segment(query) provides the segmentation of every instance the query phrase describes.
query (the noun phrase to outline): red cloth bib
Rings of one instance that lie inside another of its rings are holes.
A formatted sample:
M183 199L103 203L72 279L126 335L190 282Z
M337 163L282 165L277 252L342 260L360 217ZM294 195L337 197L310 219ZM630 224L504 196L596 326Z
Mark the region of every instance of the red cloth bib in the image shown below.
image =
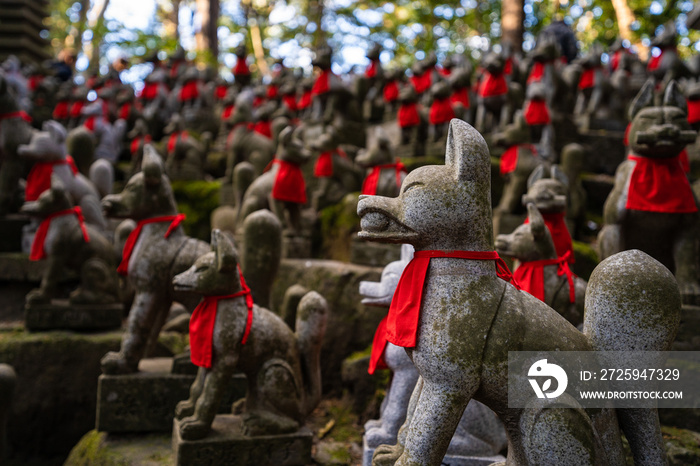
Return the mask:
M129 235L124 245L121 262L117 269L118 274L125 276L128 275L128 268L130 259L134 248L145 224L171 222L169 227L163 237L167 239L170 235L185 218L185 214L177 214L177 215L154 217L137 222L137 226Z
M394 294L386 320L386 337L389 342L402 347L415 347L425 280L431 258L458 258L476 260L496 260L496 270L498 277L511 283L517 288L518 286L504 262L495 251L445 251L427 250L425 251L416 251L413 259L404 270Z
M432 77L430 71L427 71L420 75L415 75L410 78L412 84L417 94L420 95L429 89L432 84Z
M182 102L195 99L199 97L199 93L198 84L196 80L191 81L187 82L181 88L179 96L179 100Z
M534 63L527 80L527 84L534 82L538 82L542 80L544 76L545 72L545 63L541 62L534 62Z
M328 70L323 70L316 80L312 88L311 93L313 95L320 95L329 92L330 88L330 77L332 73L330 69L326 69Z
M52 116L53 119L58 120L67 119L69 116L69 105L68 101L59 101L56 105L53 111Z
M569 254L568 258L568 262L572 264L575 262L572 240L565 221L565 212L553 213L541 213L541 214L552 237L558 258ZM524 224L529 223L529 218L526 218Z
M458 104L457 103L461 104L466 108L468 108L470 104L469 95L469 88L465 87L458 90L454 91L449 100L454 104Z
M388 367L383 357L387 342L386 329L387 331L387 315L379 323L374 335L368 371L369 374L373 374L378 369L387 369Z
M591 68L584 70L579 81L578 87L581 91L592 87L595 85L595 75L597 68Z
M225 106L222 112L221 117L222 120L226 120L230 117L233 112L234 108L234 107L235 106L232 104Z
M291 94L287 94L282 97L282 100L284 104L290 111L295 112L298 110L297 104L296 102L295 95Z
M142 140L143 141L143 145L151 143L152 139L150 135L146 134L148 135L142 136L138 136L132 140L131 144L130 145L130 152L133 156L138 150L141 145Z
M271 125L271 121L267 120L262 120L255 123L254 127L254 131L270 139L272 139Z
M383 95L385 102L393 102L398 99L399 93L399 89L398 84L396 80L391 80L384 85Z
M13 111L15 112L11 112L0 114L0 121L7 119L18 118L20 118L29 123L33 122L32 121L32 118L24 111Z
M72 208L52 213L43 219L36 232L31 248L29 259L33 261L37 261L46 257L45 246L45 241L50 227L51 221L55 218L66 215L76 215L83 235L83 238L86 243L90 241L83 217L81 208L76 206Z
M204 296L202 300L192 313L189 326L191 361L198 367L211 368L212 364L213 348L213 336L219 301L225 299L233 299L245 296L246 304L248 310L245 329L241 342L242 346L246 344L252 326L253 316L253 301L251 292L238 266L242 291L228 295L212 296Z
M687 150L688 149L684 148L679 155L679 162L682 168L683 172L687 175L690 171L690 164Z
M125 102L121 107L119 111L119 119L122 119L127 120L129 117L131 112L132 104L131 102Z
M168 154L172 153L175 149L179 138L182 142L188 138L188 131L174 131L169 137L167 145L167 150Z
M534 99L528 102L524 115L524 117L527 123L532 126L549 124L551 120L547 105L544 100Z
M369 65L366 69L365 72L365 76L368 78L373 78L376 76L377 72L377 61L375 60L371 60Z
M451 102L449 97L442 99L435 99L432 104L430 110L429 115L430 123L434 125L446 123L453 119L455 115L452 107Z
M693 213L698 211L691 187L681 165L679 157L667 159L656 159L638 156L630 154L627 158L636 162L630 178L626 208L634 210L669 213Z
M233 70L233 72L234 76L239 75L250 75L250 71L248 65L247 65L245 57L243 58L238 58L237 62Z
M690 124L696 123L700 121L700 99L695 100L687 100L688 115L687 119Z
M441 68L436 68L438 72L441 76L448 77L451 75L451 70L446 68L440 67Z
M287 161L278 159L274 159L272 163L279 165L272 192L272 197L277 200L287 202L305 204L307 200L303 175L299 166Z
M661 60L665 51L663 48L661 52L658 56L650 58L647 65L647 69L648 71L652 71L656 70L660 66Z
M51 187L51 176L55 165L69 165L74 176L79 172L72 157L69 154L65 159L45 162L36 162L31 169L26 181L25 196L26 201L36 201L40 195Z
M624 50L620 49L613 53L610 59L610 68L613 72L616 71L619 66L619 65L623 51Z
M267 94L266 94L268 99L273 99L277 98L279 90L278 86L270 84L267 89Z
M226 85L218 85L215 89L215 97L218 99L224 99L228 91L228 86Z
M79 118L81 115L82 110L84 106L84 102L80 101L76 101L71 105L70 110L70 117L73 118Z
M416 126L420 123L420 116L418 110L417 103L405 103L400 106L397 114L398 124L400 128Z
M91 132L94 132L97 119L97 117L95 116L91 116L87 118L83 124L84 127Z
M520 147L524 148L530 151L534 157L537 155L537 149L531 144L516 144L509 147L502 155L500 161L500 173L502 177L512 172L516 169Z
M152 100L157 97L159 84L156 82L146 82L139 96L142 100Z
M508 90L508 86L503 73L499 74L492 74L487 71L485 71L477 89L477 94L482 97L489 97L507 94Z
M302 110L307 108L311 105L312 99L312 91L308 91L303 93L298 102L297 106L298 110Z
M508 76L512 74L513 66L513 60L511 57L507 58L504 64L503 73Z
M326 151L321 153L318 158L314 167L314 176L318 178L332 177L334 172L333 169L333 152L344 158L348 158L344 151L338 148L333 151Z
M568 263L571 253L567 252L564 256L554 259L549 259L526 262L521 263L520 266L513 271L513 276L521 287L521 290L525 291L544 302L545 298L544 279L544 267L550 265L558 265L557 274L560 276L565 275L569 285L569 299L571 304L576 302L574 279L576 276L570 269Z
M28 86L30 90L30 91L35 92L38 87L40 83L44 80L44 76L40 75L33 75L29 77L28 82Z
M401 187L401 173L407 172L405 167L399 160L396 163L379 165L372 167L371 173L367 176L363 182L361 194L372 195L376 195L377 188L380 174L383 169L394 169L396 178L397 187Z

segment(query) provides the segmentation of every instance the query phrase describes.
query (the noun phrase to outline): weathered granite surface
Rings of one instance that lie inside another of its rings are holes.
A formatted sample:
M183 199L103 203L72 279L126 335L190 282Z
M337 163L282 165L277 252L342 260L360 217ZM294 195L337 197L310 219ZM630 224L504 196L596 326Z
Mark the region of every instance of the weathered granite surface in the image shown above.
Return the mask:
M84 305L70 304L65 300L55 300L51 303L33 305L25 308L25 326L28 330L36 331L60 329L82 331L94 331L115 329L121 326L124 313L123 305L121 303L101 305Z

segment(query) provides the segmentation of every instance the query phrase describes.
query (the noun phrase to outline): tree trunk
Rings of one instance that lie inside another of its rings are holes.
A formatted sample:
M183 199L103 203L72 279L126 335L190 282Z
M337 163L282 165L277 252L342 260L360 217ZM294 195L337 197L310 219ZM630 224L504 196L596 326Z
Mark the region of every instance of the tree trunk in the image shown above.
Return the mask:
M616 15L619 34L622 39L628 40L631 44L634 43L637 47L639 56L644 62L648 57L649 50L639 41L635 41L631 28L631 25L636 19L626 0L612 0L612 4Z
M104 16L110 0L98 0L92 8L97 8L97 15L90 21L89 26L93 34L90 44L90 56L89 69L92 71L99 71L100 46L103 38L101 31L104 20Z
M196 46L198 52L205 52L208 56L208 60L218 61L218 41L217 32L220 9L219 0L196 0L196 7L198 16L199 16L201 25L195 36Z
M76 52L80 52L83 48L82 37L87 25L87 14L90 4L90 0L80 0L80 5L81 5L78 23L73 28L71 31L72 42L71 46L73 47Z
M253 13L252 17L248 18L248 24L251 36L251 40L256 61L260 73L264 76L269 75L269 69L265 60L265 54L263 46L262 36L258 18L257 19L257 14Z
M524 0L502 0L502 19L501 23L502 29L502 43L509 43L513 52L517 52L522 51L524 12Z

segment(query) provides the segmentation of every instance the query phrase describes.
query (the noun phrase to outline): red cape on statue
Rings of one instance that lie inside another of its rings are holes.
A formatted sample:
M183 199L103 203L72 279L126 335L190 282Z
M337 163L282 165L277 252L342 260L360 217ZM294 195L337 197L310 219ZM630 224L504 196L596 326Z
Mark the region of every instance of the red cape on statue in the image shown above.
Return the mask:
M384 87L383 94L384 100L387 102L393 102L398 98L399 94L399 89L398 84L395 79L386 83Z
M307 202L305 184L302 172L298 165L279 159L274 159L272 163L280 165L274 183L272 193L273 198L280 201L303 204Z
M83 238L86 243L90 241L81 208L77 206L72 208L56 212L53 213L44 218L37 229L31 248L29 259L32 261L37 261L46 257L45 246L45 242L52 220L58 217L72 214L77 216L83 236Z
M69 165L74 176L78 173L78 169L72 157L69 154L65 159L61 160L45 162L36 162L31 169L26 181L25 196L26 201L36 201L40 195L51 187L51 178L54 166L59 165Z
M500 161L500 173L502 177L512 172L516 169L519 155L519 149L523 148L530 151L533 156L537 156L537 151L534 145L530 144L513 144L502 155Z
M226 299L234 299L240 297L245 297L246 305L248 310L244 332L241 342L242 346L246 344L251 330L253 319L253 308L254 304L250 290L246 283L239 266L238 268L242 291L228 295L210 296L204 296L199 304L192 313L189 326L191 361L195 365L199 367L208 368L212 368L213 344L213 336L219 301Z
M453 111L450 99L451 98L447 97L443 99L435 99L432 104L430 108L429 117L430 123L434 125L446 123L455 117L454 111Z
M413 260L408 264L403 273L396 288L386 320L386 340L400 347L416 347L417 333L425 281L431 258L456 258L476 260L494 260L498 277L510 282L518 288L517 282L513 278L505 263L495 251L447 251L425 250L415 252Z
M693 213L698 211L693 192L680 162L680 156L664 159L656 159L629 154L628 159L636 162L630 177L626 208L633 210L668 213Z
M393 164L385 164L372 167L371 173L367 176L363 182L361 194L372 195L376 195L377 188L380 175L383 169L395 169L397 187L401 187L401 173L406 172L405 166L399 161Z
M384 351L388 342L386 336L386 327L387 317L385 316L379 323L374 335L368 371L369 374L373 374L378 369L387 369L388 367L384 359Z
M485 71L477 90L477 94L482 97L490 97L508 94L508 86L504 74L492 74L487 71Z
M513 276L521 287L521 290L525 291L544 302L545 300L544 275L544 267L550 265L558 265L558 276L565 275L569 285L569 300L571 304L576 302L574 279L576 276L570 269L568 263L571 254L568 252L563 256L555 259L551 259L523 262L513 271Z
M313 95L319 95L324 94L330 91L330 78L332 74L331 69L323 70L316 80L312 88L311 93Z
M524 117L528 125L534 126L550 124L551 118L545 101L540 99L534 99L529 101L524 113Z
M398 126L402 128L407 127L417 126L420 122L420 116L418 112L418 104L414 102L412 103L406 103L401 105L397 113Z
M131 256L142 230L144 226L153 223L170 222L169 227L164 235L164 238L168 238L175 229L185 218L185 214L179 214L175 215L154 217L137 222L137 226L128 236L123 248L122 260L117 269L118 274L125 276L128 275L128 269Z

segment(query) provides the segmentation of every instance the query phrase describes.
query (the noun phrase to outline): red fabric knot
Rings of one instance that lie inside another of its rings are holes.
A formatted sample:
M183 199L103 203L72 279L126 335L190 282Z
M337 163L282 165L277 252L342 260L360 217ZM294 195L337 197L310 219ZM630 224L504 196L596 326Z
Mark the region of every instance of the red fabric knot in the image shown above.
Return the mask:
M372 195L376 195L379 178L382 170L389 169L395 169L396 183L398 188L401 186L401 174L407 171L403 163L399 161L395 162L397 163L377 165L373 167L371 173L367 176L363 182L361 194Z
M398 124L401 128L408 127L417 126L420 122L420 116L418 110L418 104L414 102L405 103L400 106L397 115Z
M532 126L543 125L549 124L551 120L548 108L546 102L541 99L531 99L529 102L524 113L524 117L527 123Z
M176 229L185 218L185 214L177 214L174 215L154 217L142 220L138 222L136 227L129 235L124 245L121 262L117 269L118 274L125 276L128 275L128 269L131 256L142 231L145 225L156 223L162 223L171 222L163 238L169 238L170 234Z
M63 159L54 161L36 162L32 167L26 181L25 196L25 201L36 201L40 195L51 187L51 176L56 165L68 165L74 176L79 172L72 157L68 155Z
M241 290L230 295L204 296L202 300L192 313L189 327L191 360L197 367L212 368L213 344L213 336L219 301L224 300L245 297L247 312L246 322L241 344L246 345L251 330L253 319L253 301L251 292L244 279L239 265L238 270L240 278Z
M81 208L77 206L68 209L52 213L43 219L36 232L31 248L29 259L33 261L37 261L46 257L45 246L46 239L52 220L58 217L69 215L75 215L77 218L82 232L83 238L86 243L90 241Z
M272 197L277 200L285 202L289 202L305 204L307 200L306 193L306 189L303 175L299 166L293 163L279 159L273 159L272 164L280 165L275 178L272 193Z
M574 278L577 276L570 270L569 263L572 255L571 251L567 251L563 256L557 258L523 262L514 270L513 275L523 290L531 294L535 297L544 302L545 300L544 275L544 267L551 265L558 265L557 274L559 276L565 275L569 285L569 299L570 303L576 303L576 298Z
M668 213L693 213L698 211L692 189L684 172L680 159L680 155L676 157L663 159L645 157L629 154L628 159L636 162L630 177L626 206L627 209L644 211Z
M450 96L442 99L434 99L430 109L429 116L430 123L434 125L446 123L453 119L455 115L452 106Z
M495 261L497 276L519 288L506 264L496 251L453 251L425 250L415 252L413 260L408 264L403 273L396 288L387 317L386 332L388 341L398 346L405 347L415 347L419 319L425 281L431 258L456 258L472 260L491 260Z
M490 97L504 95L508 93L508 85L503 73L495 74L485 71L477 90L477 94L482 97Z

